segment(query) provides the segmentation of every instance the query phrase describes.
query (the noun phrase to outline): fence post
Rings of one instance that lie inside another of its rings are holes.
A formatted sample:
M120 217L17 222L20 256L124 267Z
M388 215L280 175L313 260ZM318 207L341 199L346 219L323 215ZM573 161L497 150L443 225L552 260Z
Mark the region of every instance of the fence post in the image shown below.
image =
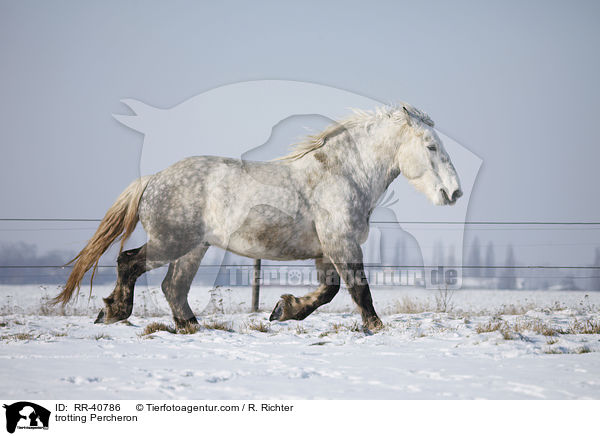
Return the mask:
M254 268L252 280L252 312L259 312L259 299L260 281L261 263L261 259L255 259L254 264Z

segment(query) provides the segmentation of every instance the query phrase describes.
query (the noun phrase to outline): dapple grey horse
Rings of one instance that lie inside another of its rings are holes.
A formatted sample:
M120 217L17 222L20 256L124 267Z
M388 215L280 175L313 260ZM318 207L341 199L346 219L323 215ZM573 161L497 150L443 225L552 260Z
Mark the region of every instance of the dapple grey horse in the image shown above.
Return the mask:
M427 114L405 103L401 106L380 108L372 112L356 111L350 116L300 143L290 155L271 162L256 162L209 156L188 157L159 172L134 181L119 197L107 212L95 234L74 260L73 270L63 290L53 301L66 304L77 290L85 273L96 266L100 257L116 239L121 239L121 252L117 261L118 278L114 291L104 301L105 306L95 322L111 323L128 318L132 312L134 286L137 278L145 272L168 263L169 267L162 288L178 328L198 323L187 301L189 289L208 246L214 245L246 257L276 260L315 259L320 284L317 290L302 297L283 295L270 316L270 320L303 319L319 307L331 301L340 288L340 277L344 281L361 314L365 329L376 330L383 326L375 310L363 267L361 245L368 236L370 214L391 182L401 174L436 205L452 205L462 194L456 171ZM140 220L148 236L148 243L136 249L123 251L123 244L133 231Z

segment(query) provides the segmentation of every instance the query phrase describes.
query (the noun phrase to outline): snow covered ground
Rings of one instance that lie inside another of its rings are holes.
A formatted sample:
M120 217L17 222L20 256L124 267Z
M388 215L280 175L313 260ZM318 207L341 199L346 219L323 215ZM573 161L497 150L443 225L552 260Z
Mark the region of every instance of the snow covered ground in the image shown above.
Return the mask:
M58 291L56 287L0 286L0 397L42 399L478 399L553 399L600 398L600 293L577 291L458 291L450 295L423 289L374 289L374 302L386 326L377 334L365 334L346 290L342 289L334 301L303 321L268 322L269 312L280 294L288 291L301 296L307 289L261 289L261 313L248 314L249 288L212 291L212 298L207 287L194 287L189 298L202 326L195 334L176 334L164 331L143 335L145 328L153 322L172 324L168 307L159 289L137 289L135 309L129 323L93 325L102 297L111 292L109 287L95 287L91 300L84 293L63 315L43 304Z

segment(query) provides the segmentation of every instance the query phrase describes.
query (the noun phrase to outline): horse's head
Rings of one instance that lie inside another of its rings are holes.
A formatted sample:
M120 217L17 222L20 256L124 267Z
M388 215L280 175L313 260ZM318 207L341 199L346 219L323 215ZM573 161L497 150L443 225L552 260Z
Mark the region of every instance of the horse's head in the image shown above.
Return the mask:
M426 195L435 205L453 205L462 194L459 178L448 154L445 149L441 140L433 127L433 121L425 114L412 107L408 109L403 106L402 142L399 147L398 155L401 172L415 188Z

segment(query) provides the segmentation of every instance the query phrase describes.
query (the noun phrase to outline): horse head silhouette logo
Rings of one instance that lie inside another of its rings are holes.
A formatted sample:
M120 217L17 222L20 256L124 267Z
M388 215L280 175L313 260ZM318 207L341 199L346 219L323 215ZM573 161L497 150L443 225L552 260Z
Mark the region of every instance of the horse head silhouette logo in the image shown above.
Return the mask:
M211 155L237 157L243 160L265 160L284 155L288 151L282 147L266 147L275 127L285 120L300 116L319 116L329 120L337 120L348 114L348 107L366 110L381 106L381 102L351 92L312 83L278 80L264 80L232 84L207 91L169 109L155 108L138 100L128 99L121 100L135 115L113 115L120 123L144 135L140 164L140 175L153 174L183 158L194 155ZM464 225L423 225L422 221L464 223L471 192L482 160L449 137L437 131L461 178L463 197L454 207L437 207L415 192L401 176L392 182L382 200L372 214L369 238L363 245L365 263L382 264L382 234L404 231L412 235L420 247L423 265L435 265L434 244L441 240L456 249L452 256L460 261L462 257ZM206 255L212 262L220 264L225 257L225 251L211 247L212 255ZM291 213L290 204L278 204L273 198L259 199L272 206L283 208L284 212ZM425 280L428 287L446 285ZM460 276L450 287L461 287ZM219 271L216 267L212 272L215 279Z
M10 405L4 405L6 417L6 428L9 433L14 433L17 427L22 428L34 429L39 428L48 429L49 425L50 411L34 403L28 402L17 402Z

